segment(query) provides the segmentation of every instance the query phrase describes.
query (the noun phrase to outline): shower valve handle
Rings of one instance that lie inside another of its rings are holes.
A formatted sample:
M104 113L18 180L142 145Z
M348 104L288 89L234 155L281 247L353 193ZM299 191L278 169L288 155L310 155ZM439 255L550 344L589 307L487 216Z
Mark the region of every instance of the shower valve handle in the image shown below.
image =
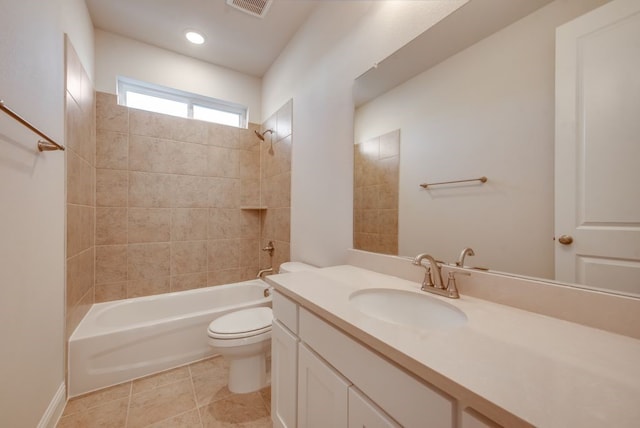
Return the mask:
M269 253L270 257L272 257L274 252L275 248L272 241L269 241L267 245L263 249L262 247L262 251L265 251Z

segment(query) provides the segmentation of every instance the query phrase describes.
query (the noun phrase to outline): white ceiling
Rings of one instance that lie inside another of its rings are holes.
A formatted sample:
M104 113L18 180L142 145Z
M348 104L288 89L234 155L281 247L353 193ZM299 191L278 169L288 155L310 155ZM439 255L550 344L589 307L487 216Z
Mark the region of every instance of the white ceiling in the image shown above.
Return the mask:
M241 72L258 77L262 77L298 29L305 21L319 2L318 0L275 0L264 18L257 18L227 5L225 0L86 0L93 24L97 28ZM207 39L205 44L199 46L193 45L184 38L184 31L192 29L203 33Z

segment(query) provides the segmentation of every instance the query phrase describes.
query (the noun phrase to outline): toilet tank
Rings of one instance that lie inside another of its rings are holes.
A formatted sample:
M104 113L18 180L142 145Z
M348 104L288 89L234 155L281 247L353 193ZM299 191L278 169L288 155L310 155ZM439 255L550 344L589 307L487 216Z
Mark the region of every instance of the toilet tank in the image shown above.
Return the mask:
M289 273L293 272L313 270L317 269L317 267L305 263L299 262L286 262L281 264L279 269L279 273Z

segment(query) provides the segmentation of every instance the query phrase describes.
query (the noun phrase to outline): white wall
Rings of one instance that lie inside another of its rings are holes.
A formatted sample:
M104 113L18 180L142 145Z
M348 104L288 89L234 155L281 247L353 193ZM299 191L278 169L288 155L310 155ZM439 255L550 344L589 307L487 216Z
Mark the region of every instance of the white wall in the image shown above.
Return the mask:
M86 4L84 0L60 0L62 5L60 13L62 31L67 33L82 64L85 70L93 82L95 82L95 62L94 47L95 43L94 28Z
M0 380L0 427L34 427L38 424L64 382L64 238L64 152L36 153L37 137L0 112L0 275ZM79 37L93 37L86 32L88 15L82 1L63 3L68 0L0 0L0 95L7 105L30 121L56 141L64 143L63 28ZM62 24L60 12L64 10L75 10L79 21ZM87 48L84 58L89 58L93 55Z
M95 33L96 63L96 90L108 93L116 94L116 80L118 75L132 78L244 105L249 108L249 122L261 123L261 79L195 59L98 29Z
M292 169L291 259L323 266L344 262L344 249L352 247L353 209L353 111L352 85L355 78L466 1L399 2L393 1L342 1L338 2L323 2L299 31L264 77L262 94L264 117L268 116L289 99L293 98L293 123L295 139L293 144Z
M553 236L555 27L584 13L607 0L558 0L359 108L356 114L356 142L401 127L401 172L400 177L399 254L413 255L426 251L443 260L455 261L462 248L470 245L477 255L468 259L469 264L526 275L552 278L554 274L554 245ZM427 192L418 186L422 182L454 180L484 176L490 180L485 184L456 188L434 188Z

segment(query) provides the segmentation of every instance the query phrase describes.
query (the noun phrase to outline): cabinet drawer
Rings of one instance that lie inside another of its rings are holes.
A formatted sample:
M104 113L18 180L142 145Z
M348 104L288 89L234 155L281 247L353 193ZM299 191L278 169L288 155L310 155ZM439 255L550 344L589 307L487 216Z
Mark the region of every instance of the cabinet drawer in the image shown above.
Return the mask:
M298 305L294 302L280 293L274 290L272 297L272 306L274 318L278 320L291 331L296 334L298 333Z
M398 424L386 415L376 404L372 402L352 385L349 389L348 422L348 428L401 428Z
M387 360L373 352L303 308L301 307L299 317L300 339L312 348L394 419L404 427L451 427L454 419L455 400L433 387L419 381Z

